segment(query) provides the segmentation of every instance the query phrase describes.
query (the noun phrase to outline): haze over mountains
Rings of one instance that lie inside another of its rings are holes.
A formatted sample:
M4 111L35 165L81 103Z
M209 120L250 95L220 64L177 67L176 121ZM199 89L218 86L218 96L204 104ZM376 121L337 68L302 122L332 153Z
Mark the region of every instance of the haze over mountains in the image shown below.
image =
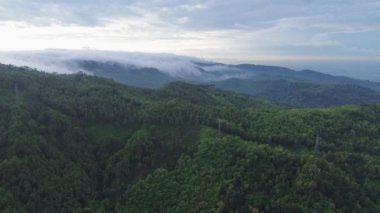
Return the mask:
M247 66L247 64L237 65L231 65L215 62L205 59L177 55L173 54L161 53L125 52L114 51L84 50L47 49L49 50L31 51L0 52L0 62L6 64L13 64L19 66L27 66L48 72L67 73L75 73L79 71L84 71L90 73L94 71L89 70L88 64L80 62L86 62L93 61L99 63L107 64L106 66L113 64L123 65L123 69L140 68L154 68L163 73L172 77L178 77L186 79L190 77L195 78L205 74L209 74L217 79L240 78L252 77L252 74L258 73L247 73L247 69L253 69L260 74L277 74L288 75L289 71L296 71L283 66ZM371 75L367 79L374 79ZM346 77L351 77L348 73ZM199 77L197 80L202 80ZM293 76L295 74L290 72Z
M44 51L30 51L1 53L0 62L20 66L26 66L53 73L71 73L84 72L91 75L110 78L127 85L148 88L159 88L172 81L182 81L195 84L211 84L220 89L261 97L284 104L297 107L325 107L338 105L380 103L380 83L340 76L335 76L310 70L297 71L283 67L247 64L232 65L214 62L198 58L181 56L170 54L155 54L131 52L121 52L86 50L46 50Z

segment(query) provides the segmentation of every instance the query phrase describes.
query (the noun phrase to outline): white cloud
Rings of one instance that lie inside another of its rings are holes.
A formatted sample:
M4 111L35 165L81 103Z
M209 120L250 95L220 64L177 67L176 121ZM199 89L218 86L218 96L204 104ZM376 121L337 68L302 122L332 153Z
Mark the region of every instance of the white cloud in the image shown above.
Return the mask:
M210 7L206 4L199 3L195 4L184 4L179 6L179 8L180 8L187 11L192 12L192 11L201 10L207 9Z
M375 0L361 1L350 0L345 2L338 0L310 2L294 0L288 0L275 3L261 0L216 1L212 0L129 0L125 1L119 0L102 1L98 0L68 1L48 0L25 1L19 0L0 0L0 50L15 50L57 48L79 49L85 47L107 50L116 50L154 52L167 52L218 59L249 59L253 62L266 56L270 59L279 58L323 58L326 51L329 53L328 57L347 58L359 57L363 52L367 53L366 57L379 57L380 47L365 47L358 41L353 41L349 44L343 38L344 34L355 33L359 36L370 31L379 33L380 5ZM378 43L378 39L371 38L373 43Z
M178 18L177 21L179 24L185 24L189 22L190 20L190 18L188 17L180 17L182 18Z
M0 52L0 63L9 64L13 64L19 66L27 66L48 72L69 73L74 73L82 70L77 65L75 61L80 60L90 60L100 62L114 62L130 66L143 67L151 67L159 69L163 72L175 77L196 77L202 74L193 62L205 62L204 60L197 58L181 56L170 54L166 54L158 53L154 54L150 53L128 52L110 51L102 51L89 49L75 50L61 50L23 51Z
M31 50L51 48L55 48L78 49L86 46L97 49L110 50L120 50L150 52L168 52L182 54L187 54L187 49L194 49L198 51L198 56L208 55L208 50L225 51L230 43L233 43L233 35L236 31L230 30L202 31L181 29L174 25L169 24L156 19L154 15L147 14L143 17L138 17L123 19L105 20L103 25L94 27L75 25L61 25L57 24L46 26L37 26L22 22L9 21L5 22L0 22L0 33L3 37L0 41L0 50Z

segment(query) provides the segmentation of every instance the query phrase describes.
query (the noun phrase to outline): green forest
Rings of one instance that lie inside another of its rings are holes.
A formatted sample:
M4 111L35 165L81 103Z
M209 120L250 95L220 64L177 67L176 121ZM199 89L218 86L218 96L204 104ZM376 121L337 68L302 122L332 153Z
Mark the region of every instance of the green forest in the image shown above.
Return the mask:
M123 85L108 79L87 75L83 73L64 75L43 73L27 67L0 65L0 213L45 212L259 212L346 212L369 213L380 212L380 104L342 106L327 108L295 108L263 98L218 90L211 85L195 85L179 82L172 82L159 89L145 89Z

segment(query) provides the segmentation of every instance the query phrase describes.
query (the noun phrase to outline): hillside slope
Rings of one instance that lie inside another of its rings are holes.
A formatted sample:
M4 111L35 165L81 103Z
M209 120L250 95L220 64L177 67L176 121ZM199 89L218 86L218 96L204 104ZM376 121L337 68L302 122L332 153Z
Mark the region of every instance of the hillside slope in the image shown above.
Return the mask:
M176 83L159 90L140 89L119 84L109 80L82 74L68 75L59 75L43 73L24 68L0 65L0 212L211 212L215 211L304 212L379 212L380 190L380 109L379 105L322 109L281 109L271 103L228 92L223 92L207 86L198 86Z

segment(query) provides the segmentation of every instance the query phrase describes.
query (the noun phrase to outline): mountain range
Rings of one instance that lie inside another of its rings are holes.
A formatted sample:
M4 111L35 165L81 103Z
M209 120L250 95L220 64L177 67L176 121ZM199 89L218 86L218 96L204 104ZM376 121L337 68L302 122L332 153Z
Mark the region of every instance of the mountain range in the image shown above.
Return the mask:
M159 54L137 53L84 50L47 50L43 51L15 52L0 54L0 62L40 69L48 72L67 73L83 72L92 75L109 78L127 85L146 88L160 88L170 82L179 81L190 83L211 85L223 90L247 94L253 96L269 99L276 102L294 107L324 107L355 104L368 104L380 102L380 83L366 80L360 80L342 76L335 76L310 70L304 70L298 71L283 67L247 64L232 65L214 62L202 59L168 54Z

